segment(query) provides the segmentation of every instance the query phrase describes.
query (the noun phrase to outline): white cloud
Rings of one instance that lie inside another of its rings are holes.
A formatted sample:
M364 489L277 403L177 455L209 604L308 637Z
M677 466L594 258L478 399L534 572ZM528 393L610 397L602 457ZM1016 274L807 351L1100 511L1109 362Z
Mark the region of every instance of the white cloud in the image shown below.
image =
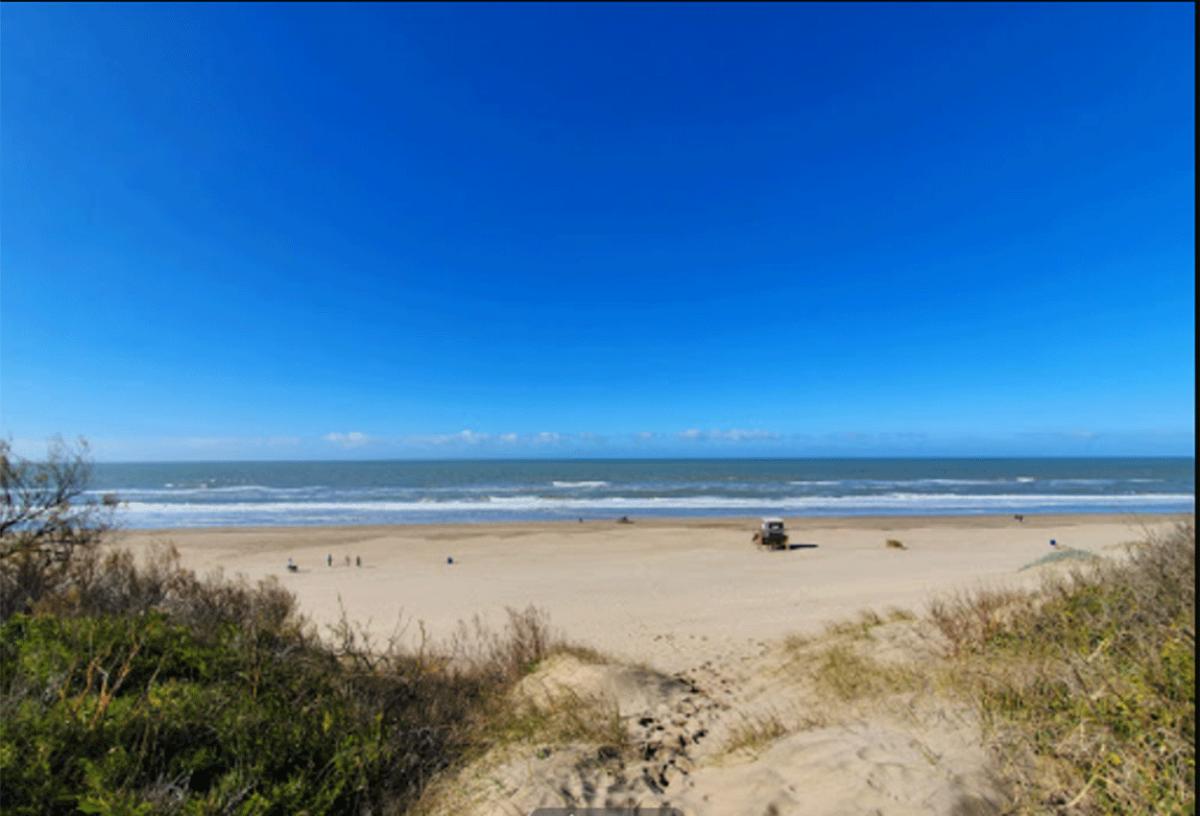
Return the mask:
M164 446L177 446L184 449L201 451L224 450L238 450L248 448L287 448L301 445L300 437L284 436L275 436L257 437L215 436L209 437L192 436L160 439L157 444Z
M716 438L737 442L744 441L754 441L771 440L779 438L779 434L771 431L752 429L748 430L744 429L732 429L725 431L720 431L716 432Z
M683 431L678 434L679 438L690 441L710 441L739 443L744 442L775 440L782 437L778 432L756 429L716 429L704 430L693 428Z
M356 431L349 432L332 432L327 434L322 438L326 441L340 446L347 449L360 447L368 443L370 439L366 434Z
M404 441L410 444L425 446L475 445L497 439L492 434L476 432L470 429L464 429L454 433L419 435L409 437Z

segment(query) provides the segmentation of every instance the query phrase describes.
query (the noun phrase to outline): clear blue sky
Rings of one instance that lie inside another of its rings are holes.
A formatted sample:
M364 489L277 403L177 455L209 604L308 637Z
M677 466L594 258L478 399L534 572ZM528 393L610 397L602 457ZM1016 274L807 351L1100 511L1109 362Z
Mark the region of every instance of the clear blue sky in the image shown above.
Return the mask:
M2 190L0 432L31 453L52 433L89 436L100 459L259 458L498 455L1189 454L1194 443L1194 9L1192 5L938 4L917 5L53 5L4 4L0 17Z

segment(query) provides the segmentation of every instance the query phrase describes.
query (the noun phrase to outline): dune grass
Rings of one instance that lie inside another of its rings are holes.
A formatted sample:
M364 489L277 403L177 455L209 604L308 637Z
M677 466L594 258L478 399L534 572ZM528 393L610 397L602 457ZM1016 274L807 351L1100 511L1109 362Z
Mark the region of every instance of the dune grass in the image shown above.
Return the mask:
M1013 792L1015 813L1194 813L1195 737L1195 528L1189 523L1171 533L1134 546L1125 562L1091 560L1068 575L1054 576L1036 593L977 593L937 605L932 616L946 642L946 671L953 687L976 703Z
M883 624L886 620L873 610L867 609L860 612L857 618L843 621L836 621L825 625L825 632L826 636L856 638L860 639L869 637L872 629Z
M485 732L488 744L493 746L507 744L554 745L581 744L594 745L606 755L615 756L628 752L632 742L618 707L614 700L583 695L564 688L542 700L500 701L490 709Z
M923 683L921 674L912 667L905 665L884 663L847 644L837 643L823 648L814 655L815 664L814 678L819 689L841 701L846 702L867 698L876 699L919 689Z
M745 752L757 754L779 739L792 732L774 712L745 718L741 723L732 728L723 748L728 753Z
M852 619L827 626L822 636L793 636L784 642L793 664L826 705L891 706L890 697L916 693L936 695L974 706L1011 797L1011 813L1097 814L1195 813L1195 542L1193 524L1132 546L1126 559L1104 559L1094 555L1068 556L1074 570L1048 574L1039 590L991 589L943 597L921 619L906 610L889 610L885 617L869 610ZM913 663L884 662L873 655L876 627L885 624L911 624L935 650Z

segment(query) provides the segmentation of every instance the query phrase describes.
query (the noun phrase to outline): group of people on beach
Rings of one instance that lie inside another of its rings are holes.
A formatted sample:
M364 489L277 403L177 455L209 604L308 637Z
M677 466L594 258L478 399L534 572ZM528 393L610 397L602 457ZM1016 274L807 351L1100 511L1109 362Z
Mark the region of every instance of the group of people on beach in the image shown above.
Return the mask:
M298 572L299 568L290 556L287 561L287 570L290 572ZM362 567L362 561L361 556L356 555L353 560L355 567ZM328 567L333 567L333 554L327 554L326 561ZM344 562L346 567L351 566L351 558L348 554L344 556Z

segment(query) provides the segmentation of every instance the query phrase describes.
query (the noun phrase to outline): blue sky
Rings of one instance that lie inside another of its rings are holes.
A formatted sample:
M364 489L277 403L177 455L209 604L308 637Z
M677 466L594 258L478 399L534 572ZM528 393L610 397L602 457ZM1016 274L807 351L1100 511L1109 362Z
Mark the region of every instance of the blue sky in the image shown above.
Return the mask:
M87 435L100 459L269 458L502 455L941 455L1190 454L1194 443L1194 9L1191 4L769 5L4 5L0 15L0 227L0 432L33 454L50 434Z

